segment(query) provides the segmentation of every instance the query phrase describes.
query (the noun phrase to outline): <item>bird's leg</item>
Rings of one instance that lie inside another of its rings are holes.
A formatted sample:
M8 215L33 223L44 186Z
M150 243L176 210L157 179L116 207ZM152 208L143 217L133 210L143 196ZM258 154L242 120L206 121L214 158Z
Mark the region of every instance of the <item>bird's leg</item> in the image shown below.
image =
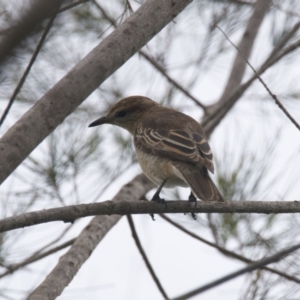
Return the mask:
M195 202L195 207L197 207L197 199L192 192L192 190L189 196L189 202ZM191 214L194 220L198 219L197 218L195 213L193 211Z
M165 206L165 208L167 208L167 204L165 200L165 199L160 198L159 194L160 194L161 191L167 180L167 179L163 181L156 192L155 193L151 200L151 201L155 201L155 202L164 204ZM155 221L154 216L154 214L150 214L151 217L153 221Z
M189 196L189 200L188 198L189 202L195 202L195 207L197 207L197 199L192 192L192 190Z
M151 201L156 201L156 202L164 204L167 209L167 205L165 199L160 198L160 196L159 195L161 191L167 180L164 180L161 184L156 192L152 198Z

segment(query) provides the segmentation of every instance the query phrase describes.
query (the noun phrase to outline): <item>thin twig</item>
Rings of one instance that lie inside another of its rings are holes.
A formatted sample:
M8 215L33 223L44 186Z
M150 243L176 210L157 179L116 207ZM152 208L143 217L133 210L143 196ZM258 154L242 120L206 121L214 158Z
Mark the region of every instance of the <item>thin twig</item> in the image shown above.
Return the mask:
M65 228L60 234L59 236L41 248L33 253L30 257L32 257L32 258L38 255L43 251L48 248L60 241L68 232L71 228L72 230L73 224L71 224Z
M168 81L185 95L193 101L193 102L204 110L206 110L206 106L203 104L196 98L192 95L176 81L169 76L163 68L163 67L158 64L157 62L144 52L145 51L140 50L139 53L139 54L143 57L155 67Z
M58 12L58 14L70 9L74 7L84 3L89 2L89 0L79 0L79 1L69 4L61 8Z
M185 228L179 224L175 222L166 216L162 214L159 214L159 216L180 230L184 232L194 238L218 250L227 256L237 259L246 263L253 263L254 261L236 253L232 251L227 250L227 249L209 241L190 231ZM300 279L297 278L285 273L269 267L262 267L262 269L269 271L280 276L284 277L284 278L297 283L300 283Z
M267 85L262 79L258 73L248 60L236 45L232 42L224 31L217 25L216 26L222 33L229 42L240 54L254 73L258 79L270 95L275 101L275 102L284 113L296 127L299 131L300 130L300 126L296 121L289 113L279 100L275 94L273 94Z
M284 35L282 38L273 49L268 58L265 62L264 64L268 64L268 62L278 56L276 55L280 52L295 34L299 29L300 27L300 21L296 23L291 30L284 34ZM277 58L275 59L279 60ZM281 59L281 56L280 57Z
M284 8L278 4L276 3L272 3L273 6L277 9L290 16L293 16L299 18L300 16L300 14L296 11L298 10L292 10Z
M192 95L183 87L176 81L168 75L162 66L161 66L153 59L147 54L143 51L141 49L138 53L145 59L149 62L174 86L189 98L197 105L203 109L204 110L206 110L206 106L199 100ZM94 0L94 2L97 7L101 12L103 15L111 24L113 26L116 28L117 26L116 22L110 17L102 7L101 5L100 5Z
M34 52L33 53L28 65L23 74L12 95L6 108L1 117L0 122L0 128L3 123L5 119L8 114L11 107L15 99L22 87L38 55L47 36L50 30L57 15L57 9L56 11L51 17L48 22L42 35L38 43Z
M201 287L194 290L178 297L177 297L172 300L183 300L188 299L193 296L197 295L203 292L215 287L221 284L237 277L249 272L251 272L262 267L263 266L276 262L280 261L282 259L286 256L299 249L300 247L300 243L298 243L293 246L279 252L271 256L262 259L257 261L257 262L251 264L246 267L234 272L229 274Z
M281 58L294 51L298 48L299 48L300 44L300 40L297 41L291 44L287 47L280 53L277 55L273 57L275 58L271 58L271 63L269 64L273 64L280 60Z
M255 74L243 84L236 88L228 99L221 105L217 103L212 113L211 113L202 120L201 124L205 131L208 136L230 109L243 94L254 81L257 77ZM300 41L297 41L289 46L279 54L280 49L276 46L265 61L257 71L261 76L265 71L276 63L283 57L287 55L299 47L300 47ZM284 47L289 40L298 29L297 23L283 38L278 44Z
M164 299L169 299L161 284L152 267L142 246L136 231L134 223L132 218L131 215L127 215L127 219L129 223L131 230L133 238L134 239L138 249L141 254L146 265L154 281L162 295L163 295Z
M4 277L11 274L22 267L37 261L48 256L61 250L73 244L76 239L75 238L66 242L47 251L43 253L37 255L33 255L29 257L22 262L21 263L15 264L9 266L5 266L8 270L0 274L0 278Z

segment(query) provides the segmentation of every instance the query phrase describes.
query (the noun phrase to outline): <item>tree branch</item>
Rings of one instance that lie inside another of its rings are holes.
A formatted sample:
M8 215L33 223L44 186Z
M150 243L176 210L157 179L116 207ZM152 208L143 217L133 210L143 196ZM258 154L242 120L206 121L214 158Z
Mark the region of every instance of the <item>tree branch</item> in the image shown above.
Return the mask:
M243 94L251 85L257 78L257 76L255 73L251 78L234 90L231 96L227 99L225 103L221 104L217 103L216 107L214 108L214 112L207 116L202 120L201 124L204 129L206 133L211 134L212 132L232 107ZM283 57L294 51L300 47L300 41L296 41L296 42L287 47L281 52L276 46L277 52L272 50L272 52L262 65L257 71L259 75L263 74L266 70L276 63ZM283 40L287 43L288 41L284 36ZM291 38L293 35L286 34ZM295 32L293 27L291 31Z
M279 100L277 96L273 93L272 92L268 86L260 76L253 66L251 64L248 59L244 55L237 46L234 45L234 44L229 38L223 30L218 26L217 26L224 35L225 37L233 47L237 50L254 73L256 77L264 87L272 98L273 98L275 102L278 106L292 123L295 125L298 130L300 130L300 126L296 121L290 114L287 110Z
M97 88L97 87L120 67L188 5L193 0L174 0L170 1L148 0L134 13L112 33L97 46L84 58L64 77L37 102L0 140L0 184L4 181L14 170L30 153L40 143Z
M268 9L270 5L271 1L269 0L257 0L252 14L249 20L242 38L240 42L237 47L244 56L248 59L250 56L258 31ZM227 99L232 96L232 91L235 91L241 84L246 68L247 63L241 55L237 53L226 85L221 97L220 97L219 101L206 110L206 114L203 119L203 123L209 123L210 115L213 114L218 107L227 102ZM213 126L214 129L222 118L218 118L218 123ZM212 131L206 131L206 135L210 135ZM211 129L210 124L205 125Z
M249 263L253 263L254 261L241 255L227 249L209 241L190 231L185 228L179 224L175 222L166 216L162 214L158 215L180 230L192 237L216 249L225 255L229 257L234 258L249 264ZM295 282L299 284L300 283L300 279L297 278L281 271L279 271L273 268L267 267L265 265L265 267L260 268L268 271L278 275L288 280Z
M81 233L66 254L60 257L58 264L55 267L40 285L29 295L28 300L41 300L39 299L47 300L54 299L61 294L64 289L71 281L81 267L83 263L87 260L101 240L102 240L109 230L120 220L121 216L113 215L115 216L95 216ZM114 198L117 203L121 199L134 200L136 201L143 197L154 185L143 175L138 175L129 183L124 186Z
M221 278L203 286L183 295L175 298L172 300L183 300L188 299L193 296L197 295L203 292L215 287L223 283L242 275L246 273L251 272L262 267L271 263L277 262L284 258L286 256L299 249L300 247L300 243L299 243L295 245L279 252L271 256L264 258L253 263L248 266Z
M159 290L164 298L165 299L169 299L161 284L152 267L142 246L136 231L134 223L132 218L131 215L127 215L127 217L131 230L133 238L134 239L138 249L143 258L144 261L153 279Z
M85 3L89 1L90 0L79 0L77 1L72 3L64 6L57 12L60 13L61 13L66 11L79 5Z
M0 274L0 278L4 277L11 274L17 270L27 265L37 261L48 256L61 250L73 244L76 239L72 239L60 245L46 251L42 253L33 255L29 257L23 261L19 263L7 266L5 266L8 270Z
M174 86L186 96L192 100L193 102L204 110L206 109L206 106L196 98L187 90L181 85L171 77L167 74L163 67L152 58L145 52L141 49L138 53L151 64L158 71ZM117 28L117 25L114 19L110 17L100 4L98 4L96 0L94 0L94 3L101 12L104 17L110 22L110 24Z
M186 96L192 100L197 106L201 107L204 111L206 110L206 106L203 104L188 91L183 87L176 81L168 75L162 66L161 66L145 52L142 50L140 50L139 53L142 57L152 64L153 68L154 67L174 86Z
M272 1L268 0L257 0L252 14L249 20L242 38L240 42L237 47L240 53L237 53L225 88L219 102L224 102L230 95L235 88L241 84L246 68L247 64L244 58L249 59L260 27L268 9ZM239 55L243 52L243 56Z
M119 197L117 201L106 201L97 203L74 205L27 213L7 218L0 220L0 232L48 222L58 221L69 222L73 222L79 218L96 215L117 215L140 214L178 213L254 213L263 214L296 213L300 213L300 201L229 201L225 203L213 202L208 202L198 201L197 208L188 201L167 201L167 208L163 205L150 201L132 201L132 198L125 199ZM144 182L149 185L148 180Z

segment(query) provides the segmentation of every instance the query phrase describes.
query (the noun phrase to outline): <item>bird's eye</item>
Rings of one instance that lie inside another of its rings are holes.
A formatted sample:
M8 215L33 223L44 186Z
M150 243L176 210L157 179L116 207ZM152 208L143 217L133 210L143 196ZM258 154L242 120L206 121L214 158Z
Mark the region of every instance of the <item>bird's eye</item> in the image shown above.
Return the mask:
M126 116L127 113L126 110L123 110L119 111L116 115L116 117L121 117L121 118Z

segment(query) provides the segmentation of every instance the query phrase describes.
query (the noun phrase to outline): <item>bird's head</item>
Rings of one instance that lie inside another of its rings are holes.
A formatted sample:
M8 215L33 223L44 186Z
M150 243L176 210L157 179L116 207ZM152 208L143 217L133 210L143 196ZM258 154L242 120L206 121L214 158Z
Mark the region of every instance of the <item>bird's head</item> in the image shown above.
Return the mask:
M107 115L100 118L90 124L89 127L92 127L104 124L111 124L119 126L127 130L132 134L134 134L135 129L140 119L153 108L159 106L159 104L155 102L148 98L141 96L132 96L123 99L118 102L113 106L112 106Z

